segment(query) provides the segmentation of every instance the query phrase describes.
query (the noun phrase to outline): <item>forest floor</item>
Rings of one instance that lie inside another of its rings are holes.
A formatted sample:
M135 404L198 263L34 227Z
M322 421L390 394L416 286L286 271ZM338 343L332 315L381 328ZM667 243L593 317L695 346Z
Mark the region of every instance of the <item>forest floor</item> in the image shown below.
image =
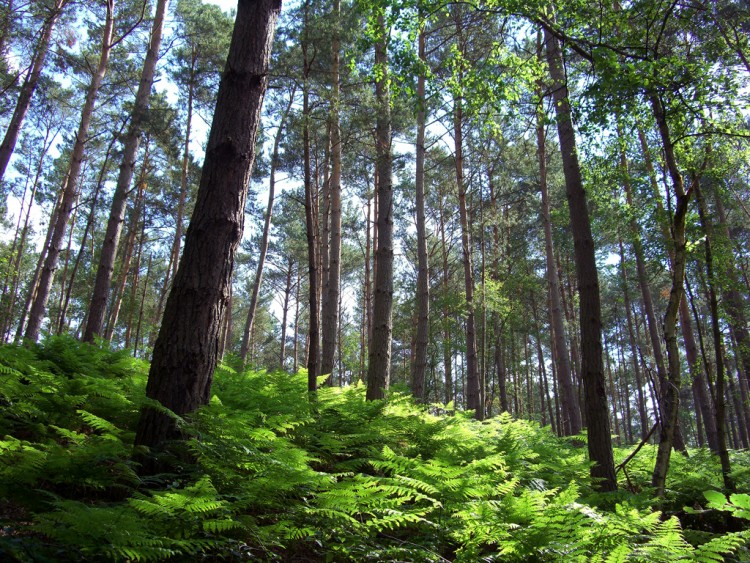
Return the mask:
M138 456L148 453L133 446L134 430L145 399L148 365L125 352L82 344L70 338L53 338L36 347L0 346L0 556L4 561L203 560L317 561L745 561L750 560L750 455L743 451L730 452L738 493L723 491L718 459L703 449L673 455L666 496L657 502L649 485L656 447L647 444L618 473L620 488L616 493L597 493L591 486L583 436L564 440L537 423L501 415L484 422L435 406L416 406L408 395L392 392L386 401L365 402L364 387L321 388L313 399L307 393L306 375L235 370L225 365L217 370L211 403L188 418L174 417L186 438L160 455L167 472L148 476L139 475ZM615 448L615 463L622 463L636 446Z

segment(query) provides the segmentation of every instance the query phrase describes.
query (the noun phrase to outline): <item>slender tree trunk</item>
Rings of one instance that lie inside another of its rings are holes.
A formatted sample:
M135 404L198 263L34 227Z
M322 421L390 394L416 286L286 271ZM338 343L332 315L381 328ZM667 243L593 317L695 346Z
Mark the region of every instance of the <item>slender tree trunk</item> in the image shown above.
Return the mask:
M622 287L628 332L637 396L637 403L639 414L641 440L645 440L648 436L650 424L648 420L646 405L643 390L643 382L638 355L638 350L636 336L633 327L631 308L625 262L625 256L622 241L619 241L621 274L623 283Z
M315 215L316 199L312 179L310 145L310 123L309 80L310 62L308 53L309 43L308 32L309 0L305 0L304 9L304 38L302 43L304 84L303 89L303 106L302 110L304 178L306 230L308 257L309 311L309 325L307 353L308 389L311 393L316 390L319 361L320 330L319 325L319 265L317 233L315 222Z
M425 397L425 377L427 362L427 351L429 340L429 317L430 313L429 272L425 210L425 144L426 114L425 77L424 72L420 72L417 81L417 124L415 186L416 190L415 200L416 208L416 218L418 266L416 296L417 319L414 362L412 366L412 392L417 401L423 401ZM426 58L425 49L425 31L421 28L418 40L419 58L424 62Z
M586 421L588 428L588 453L592 462L591 476L597 489L603 491L614 491L617 487L614 465L602 360L601 321L601 307L594 244L578 158L562 55L557 39L545 30L546 52L552 80L557 122L570 215L571 229L575 244L575 260L580 303L581 357L581 374L585 396Z
M46 260L47 252L57 221L57 216L60 212L62 197L62 192L59 193L51 215L46 237L36 265L35 272L28 289L25 301L18 324L15 341L18 342L24 333L24 328L26 325L26 320L33 302L36 296L40 277Z
M242 235L246 194L255 155L256 137L267 80L274 27L281 9L279 0L240 0L226 66L220 85L195 207L187 232L183 255L166 305L164 317L154 349L146 395L181 416L208 402L213 374L218 360L220 332L224 325L235 252ZM166 440L181 437L173 419L159 410L145 407L139 421L135 443L158 449ZM144 470L156 469L145 464Z
M119 278L114 287L112 307L108 319L104 336L105 340L110 341L114 333L114 330L118 320L120 311L125 294L127 279L130 274L132 258L140 225L141 209L146 183L146 176L148 168L148 158L146 157L144 161L138 184L138 192L134 203L124 250L124 254L120 267ZM136 272L139 268L139 263L136 268ZM125 347L129 347L127 343Z
M442 319L443 327L443 358L445 382L445 403L447 404L454 400L453 385L452 362L452 341L450 327L450 312L446 303L443 309ZM448 250L446 236L446 229L443 205L441 205L439 210L440 230L442 255L443 277L442 281L444 290L446 297L449 293L449 282L450 282L448 262ZM500 390L504 392L504 385Z
M79 178L87 144L89 130L97 96L107 70L112 43L114 24L114 0L107 0L107 14L102 39L99 62L97 68L92 77L86 96L65 180L62 189L62 197L59 211L55 218L53 230L46 253L46 259L41 273L35 298L32 304L24 337L31 342L37 340L46 309L66 230L73 208L79 194ZM68 0L58 0L56 4L63 4Z
M114 267L125 215L127 201L135 166L136 157L140 142L141 132L147 116L151 91L154 79L162 37L163 26L169 0L158 0L149 43L133 108L129 128L124 141L122 160L105 233L87 319L83 340L91 343L95 336L102 334Z
M287 262L286 282L285 285L284 300L282 308L281 339L279 357L279 369L284 371L286 355L286 342L288 318L289 304L291 298L292 284L292 278L294 263L292 259L288 257Z
M391 141L391 121L387 42L388 38L384 15L378 17L378 26L380 38L375 45L375 65L382 70L375 82L377 111L376 124L376 135L377 173L376 192L378 201L376 226L377 230L377 248L375 252L376 268L373 307L373 327L372 346L369 352L366 399L371 400L383 399L390 383L391 363L393 284L393 197Z
M546 267L549 301L549 321L555 343L555 354L556 372L562 396L561 435L569 436L579 434L582 428L581 414L572 379L570 367L570 355L568 349L561 302L560 291L554 255L549 198L547 184L547 172L545 131L543 117L543 109L539 106L536 123L537 155L540 177L541 205L541 214L545 239ZM540 105L544 102L540 99Z
M668 379L666 387L662 391L662 409L663 413L659 445L652 480L658 498L664 495L666 480L675 431L679 418L679 391L681 384L681 370L676 325L680 301L683 297L684 289L683 281L685 272L686 253L685 224L691 190L685 191L682 177L678 168L670 133L661 101L656 94L650 94L650 100L654 116L661 136L667 167L672 181L672 186L676 200L676 206L672 224L673 258L672 285L663 324L668 360Z
M24 121L40 78L48 51L54 28L60 17L64 8L70 0L56 0L45 20L40 33L40 37L36 47L29 72L24 81L19 94L14 112L12 116L0 147L0 181L2 181L19 136Z
M252 332L265 263L269 241L276 183L275 178L278 161L279 150L284 126L290 112L295 93L294 89L290 94L290 98L280 122L275 137L271 157L271 164L270 168L268 200L256 272L251 294L251 297L240 350L240 357L245 364L249 348L250 336Z
M329 222L330 238L328 253L328 273L325 286L326 292L323 300L322 321L321 374L331 374L334 369L339 321L339 305L341 289L341 237L342 219L341 204L342 144L340 126L340 13L340 0L333 0L334 30L331 47L331 85L330 140L331 162L331 171L328 185L330 208Z
M713 259L713 226L710 224L705 202L700 186L700 182L696 179L693 183L700 219L705 235L705 257L713 340L716 363L716 377L715 381L716 397L715 407L716 419L716 436L718 444L718 453L721 464L722 475L725 488L731 491L736 489L731 475L731 467L726 444L725 415L724 390L725 379L724 348L720 324Z

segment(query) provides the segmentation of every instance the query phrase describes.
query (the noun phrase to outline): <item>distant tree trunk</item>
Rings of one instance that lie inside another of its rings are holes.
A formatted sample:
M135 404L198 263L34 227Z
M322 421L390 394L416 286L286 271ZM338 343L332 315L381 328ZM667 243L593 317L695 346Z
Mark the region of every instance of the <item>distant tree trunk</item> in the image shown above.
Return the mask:
M716 398L715 404L716 422L716 436L718 444L718 453L721 465L722 475L725 488L730 491L735 491L735 485L731 476L731 466L726 444L724 389L725 379L724 348L719 316L718 301L716 294L716 281L714 275L713 252L713 240L714 231L709 219L705 201L700 186L700 182L696 179L693 183L700 219L705 235L705 256L713 339L716 364L716 376L715 380Z
M163 27L169 0L158 0L149 43L133 108L129 128L124 140L122 160L102 246L83 339L87 342L92 342L95 336L102 334L116 257L125 216L126 206L135 166L136 156L140 142L141 131L147 118L150 96L155 74L162 38Z
M580 303L581 357L581 374L585 396L586 421L588 429L588 453L593 464L591 474L595 488L601 491L616 491L617 485L615 473L602 361L601 312L597 267L591 227L577 154L575 137L561 50L557 39L545 29L546 53L552 79L559 140L561 149L570 215L571 229L575 244L575 261Z
M73 287L82 258L85 251L89 235L92 230L96 214L96 209L100 192L104 182L104 179L108 171L110 159L114 145L118 138L119 134L115 133L112 138L108 147L106 153L103 163L100 169L91 202L91 206L89 211L81 238L78 251L73 266L67 286L63 303L60 314L60 324L57 331L61 333L65 324ZM122 123L124 128L125 122Z
M146 392L148 396L179 415L191 412L209 400L213 373L218 360L220 332L224 325L235 252L242 236L246 195L254 159L262 103L266 87L274 27L281 9L279 0L240 0L226 66L220 85L195 207L186 235L185 245L179 268L167 301L164 317L154 349ZM172 418L153 408L144 408L139 423L134 443L157 448L166 441L181 436Z
M60 17L64 8L70 0L56 0L43 24L32 60L30 70L23 83L17 100L15 109L0 147L0 181L2 181L19 136L24 121L40 78L48 51L54 28Z
M638 349L632 320L631 305L628 287L628 282L625 264L625 255L622 240L619 241L620 257L620 266L623 286L622 287L628 334L635 380L641 439L646 439L649 432L649 424L643 390L643 380L640 368Z
M198 57L195 45L193 44L191 52L188 86L187 108L185 120L185 130L183 142L183 150L180 179L180 188L175 219L175 229L170 258L170 267L167 272L167 280L173 279L178 266L183 232L183 222L188 192L188 176L190 161L190 144L192 128L193 110Z
M270 235L270 231L275 191L275 176L278 163L278 154L285 122L289 115L294 98L294 91L291 91L289 102L283 114L275 136L271 157L269 180L268 200L256 272L251 294L251 298L240 350L240 357L245 364L248 353L250 336L252 332L263 273Z
M292 285L292 276L294 268L294 263L291 257L287 257L287 267L284 300L282 308L283 313L282 316L279 361L279 369L283 370L285 366L286 350L286 344L288 317L289 305L291 297Z
M62 198L59 211L56 216L51 238L46 253L46 259L40 275L36 296L31 306L25 338L31 341L37 340L46 309L66 230L75 203L79 194L78 183L87 143L89 130L97 96L107 70L111 50L114 25L114 0L107 0L107 14L102 38L99 62L96 70L93 74L87 92L66 175L62 189ZM68 0L57 0L57 5L64 5Z
M545 239L546 266L549 300L549 319L555 344L555 352L554 356L557 377L561 391L562 398L561 435L569 436L580 434L582 427L581 414L572 379L570 367L570 356L567 344L558 278L556 269L553 244L549 198L547 184L547 160L545 144L545 130L543 118L543 110L540 106L537 112L536 135L541 197L541 213ZM544 103L541 99L540 105Z
M376 264L373 309L373 328L372 345L369 352L366 399L371 400L383 399L390 383L392 323L393 285L393 198L391 142L391 121L387 45L388 37L384 18L381 14L378 19L380 38L375 45L375 64L381 71L375 82L377 111L376 124L376 138L377 170L376 192L378 200L376 225L377 231L377 248L375 252Z
M146 176L148 168L148 156L144 160L138 183L137 194L133 206L124 249L120 267L119 278L115 285L111 310L107 322L104 339L108 341L112 338L125 294L127 279L131 272L131 264L140 225L142 204L146 185ZM138 264L136 271L140 268Z
M656 93L651 93L649 97L662 142L667 168L672 181L672 186L676 200L676 206L672 223L673 258L672 285L663 324L668 360L668 379L666 388L662 390L662 409L663 413L659 445L651 485L655 487L657 497L664 496L666 480L675 431L679 418L679 391L681 384L681 369L676 330L676 324L680 301L683 297L684 289L683 281L685 272L686 252L685 226L691 190L685 191L682 177L679 171L663 105Z
M330 214L329 218L330 238L327 275L325 286L326 292L323 298L322 321L321 374L332 374L335 363L339 316L339 300L341 288L341 230L342 226L341 203L342 149L340 125L340 30L340 0L333 0L334 31L332 36L331 53L332 57L331 68L331 99L330 128L331 171L329 180Z
M416 295L417 319L414 361L412 367L412 392L417 401L425 401L425 377L427 362L427 355L430 306L429 283L429 271L426 226L425 209L425 142L426 114L425 77L424 72L420 72L417 81L417 132L416 145L415 194L418 265ZM419 33L418 45L420 61L425 61L425 32L423 28Z
M452 359L453 354L451 333L450 328L450 312L446 302L443 308L442 314L443 332L443 358L445 382L445 403L447 404L454 400L453 386ZM446 297L449 293L450 275L448 264L448 250L446 236L446 229L443 205L441 201L439 212L443 275L441 279Z

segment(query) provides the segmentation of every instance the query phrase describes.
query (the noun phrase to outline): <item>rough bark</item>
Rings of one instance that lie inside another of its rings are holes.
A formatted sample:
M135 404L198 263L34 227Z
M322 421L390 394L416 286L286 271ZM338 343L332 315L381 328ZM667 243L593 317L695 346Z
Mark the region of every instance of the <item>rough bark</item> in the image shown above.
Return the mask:
M552 79L559 140L561 149L572 233L575 247L575 261L580 303L579 312L581 343L581 376L584 388L589 458L594 462L591 469L591 476L597 489L603 491L611 491L617 488L614 466L602 359L601 308L594 244L584 188L578 161L575 137L561 50L557 39L545 30L546 53Z
M155 344L146 394L180 416L208 402L213 374L218 359L220 332L224 325L235 252L242 236L247 188L255 155L256 137L267 79L274 27L281 9L280 0L239 0L235 24L224 74L221 80L195 207L186 235L184 251L165 309L164 318ZM159 410L147 407L142 413L134 443L154 447L180 435L173 419Z
M156 11L152 26L150 39L131 116L130 124L123 143L123 156L115 189L101 251L83 339L88 342L92 342L94 337L102 334L116 257L125 216L127 201L134 172L137 151L139 147L142 128L147 118L151 89L154 81L166 12L169 0L159 0L156 5Z
M393 287L393 196L391 140L391 119L386 27L384 16L379 16L378 23L380 37L375 46L375 64L380 70L375 86L377 110L376 129L377 178L376 182L377 206L377 246L375 252L375 276L372 324L372 345L369 352L366 399L371 400L383 399L390 383L391 360Z
M37 340L46 309L65 234L72 211L79 194L78 183L87 143L89 130L97 96L107 70L114 26L114 0L108 0L105 26L103 31L99 61L88 88L65 179L62 188L62 198L59 211L55 218L54 226L47 250L44 266L41 272L35 298L32 303L24 338L33 341Z

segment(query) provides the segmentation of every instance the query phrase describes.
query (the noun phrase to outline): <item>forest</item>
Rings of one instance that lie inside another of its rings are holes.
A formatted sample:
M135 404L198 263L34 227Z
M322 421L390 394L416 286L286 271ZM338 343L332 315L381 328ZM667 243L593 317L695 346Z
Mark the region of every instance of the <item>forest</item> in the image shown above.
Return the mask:
M0 556L9 561L706 561L750 561L750 4L745 0L636 0L621 2L513 0L236 0L0 0L0 525Z

